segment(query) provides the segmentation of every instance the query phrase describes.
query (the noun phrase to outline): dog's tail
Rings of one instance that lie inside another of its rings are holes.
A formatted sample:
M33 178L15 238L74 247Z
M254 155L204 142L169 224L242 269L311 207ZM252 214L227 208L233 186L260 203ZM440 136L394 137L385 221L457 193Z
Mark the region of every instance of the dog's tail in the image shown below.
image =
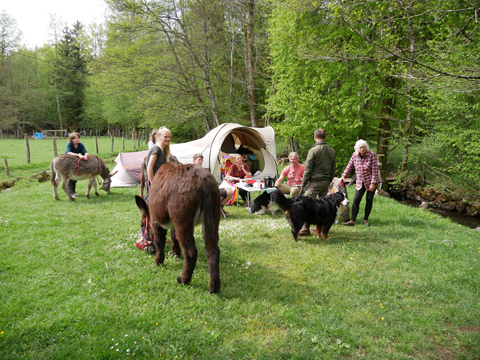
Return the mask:
M285 212L289 210L291 206L291 199L286 198L282 192L281 190L275 190L272 194L272 198L273 200L278 206L281 209Z

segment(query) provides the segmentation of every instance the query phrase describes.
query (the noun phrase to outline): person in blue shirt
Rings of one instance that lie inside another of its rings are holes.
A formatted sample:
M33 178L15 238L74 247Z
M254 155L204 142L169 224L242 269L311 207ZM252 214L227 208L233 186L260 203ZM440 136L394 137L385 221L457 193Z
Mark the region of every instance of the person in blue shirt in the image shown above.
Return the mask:
M79 157L81 159L88 160L88 154L84 146L80 141L80 136L78 132L73 132L69 134L69 142L66 147L66 154L67 154ZM76 190L76 186L77 180L69 179L68 188L69 191L73 197L77 197Z

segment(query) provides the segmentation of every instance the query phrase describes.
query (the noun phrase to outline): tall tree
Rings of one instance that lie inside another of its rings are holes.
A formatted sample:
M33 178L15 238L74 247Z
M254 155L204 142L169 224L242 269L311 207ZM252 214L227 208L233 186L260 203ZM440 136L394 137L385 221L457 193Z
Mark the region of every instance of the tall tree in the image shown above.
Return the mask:
M16 104L17 100L15 92L15 81L12 70L13 64L13 55L20 45L21 33L16 24L16 20L4 11L0 12L0 127L4 130L15 128L18 126L18 114L16 110Z
M83 27L81 23L77 21L72 28L64 27L63 36L59 44L58 81L58 85L60 92L60 101L65 122L73 129L77 129L81 126L84 119L84 112L85 90L87 83L87 69L84 50L85 50L82 38Z

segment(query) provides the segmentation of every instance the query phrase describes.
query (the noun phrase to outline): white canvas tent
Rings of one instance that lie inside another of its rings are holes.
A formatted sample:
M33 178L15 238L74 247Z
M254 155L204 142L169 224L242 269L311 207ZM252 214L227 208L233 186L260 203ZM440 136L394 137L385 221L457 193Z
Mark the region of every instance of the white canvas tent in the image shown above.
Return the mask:
M193 154L200 153L204 156L203 167L209 170L215 177L217 182L221 182L220 168L222 164L223 155L235 154L240 146L245 147L252 151L258 160L258 166L261 172L257 177L262 178L267 175L276 178L278 171L276 159L276 148L274 131L272 127L260 128L246 127L238 124L230 123L225 123L213 129L202 138L190 142L178 144L170 145L171 153L177 157L180 162L185 163L193 163Z
M262 128L247 127L232 123L225 123L213 129L202 138L189 142L170 145L171 153L177 157L180 162L185 164L193 162L193 155L200 152L204 157L203 166L211 172L219 184L221 180L220 169L224 155L234 155L240 147L250 149L256 157L258 167L261 172L257 177L262 179L266 175L276 178L278 173L276 158L276 148L274 131L272 127ZM112 178L111 187L126 187L137 186L140 182L141 165L144 157L148 155L148 150L130 153L119 153L115 161L117 164L112 172L119 171Z

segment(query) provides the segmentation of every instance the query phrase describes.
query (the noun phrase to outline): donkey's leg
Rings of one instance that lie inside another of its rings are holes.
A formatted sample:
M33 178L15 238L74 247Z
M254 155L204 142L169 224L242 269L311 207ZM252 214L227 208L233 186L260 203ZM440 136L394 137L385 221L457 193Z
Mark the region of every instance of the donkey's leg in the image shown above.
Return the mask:
M71 201L75 201L75 197L74 199L71 194L68 190L68 186L69 178L68 176L63 176L63 182L62 187L64 191L67 195L68 197Z
M95 177L91 177L89 180L87 188L87 191L85 196L89 199L90 199L90 193L92 185L94 185L95 189L95 193L96 191L96 185L95 181L96 179Z
M175 229L171 229L173 230L170 230L170 238L172 241L172 251L173 255L178 256L182 255L181 254L181 250L179 244L179 243L176 237L176 233Z
M53 184L54 194L54 198L55 200L59 200L58 193L58 186L62 178L57 172L55 175L55 176Z
M156 252L155 261L156 265L163 264L165 256L164 251L166 240L167 230L161 227L158 223L154 222L154 228L153 226L154 234L154 241L156 248Z
M177 279L177 283L185 284L190 283L196 263L197 257L197 251L193 234L194 232L194 225L192 221L191 224L175 224L176 231L176 235L183 249L184 263L182 273ZM178 228L180 227L176 225L181 225L182 227Z
M94 191L96 196L99 196L99 194L97 190L97 185L96 178L94 178L93 183Z

